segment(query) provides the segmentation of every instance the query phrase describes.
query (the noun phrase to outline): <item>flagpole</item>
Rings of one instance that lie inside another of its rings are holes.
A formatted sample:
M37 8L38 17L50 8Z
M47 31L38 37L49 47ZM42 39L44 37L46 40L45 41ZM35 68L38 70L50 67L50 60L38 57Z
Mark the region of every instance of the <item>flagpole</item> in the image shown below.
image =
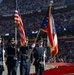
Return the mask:
M49 6L50 7L49 10L50 8L49 15L50 17L51 15L51 10L53 2L53 0L51 0ZM52 53L51 55L52 61L54 61L54 58L52 58ZM51 50L50 48L50 52L51 54Z
M27 62L28 62L34 49L33 46L28 57ZM35 39L34 44L36 44L36 42L40 33L40 28Z
M51 9L53 2L53 0L51 0L49 5L50 7L50 11L49 16L51 13Z
M17 41L17 25L15 25L15 58L17 54L16 55L16 51ZM17 0L16 1L16 11L17 9Z
M16 1L16 11L18 8L17 0Z

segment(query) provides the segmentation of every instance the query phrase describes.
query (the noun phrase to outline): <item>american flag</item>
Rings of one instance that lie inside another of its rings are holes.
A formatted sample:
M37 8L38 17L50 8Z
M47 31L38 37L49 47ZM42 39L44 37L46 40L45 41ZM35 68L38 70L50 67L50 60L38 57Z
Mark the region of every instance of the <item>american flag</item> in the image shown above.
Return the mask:
M50 7L49 7L46 14L40 29L45 32L47 33L47 44L50 48L50 52L52 53L50 53L52 58L54 58L58 52L58 44L56 31L53 17L51 13L51 11Z
M14 15L14 21L17 25L18 23L18 29L20 36L20 46L24 46L24 45L26 41L26 37L23 24L21 17L18 12L19 11L15 10Z

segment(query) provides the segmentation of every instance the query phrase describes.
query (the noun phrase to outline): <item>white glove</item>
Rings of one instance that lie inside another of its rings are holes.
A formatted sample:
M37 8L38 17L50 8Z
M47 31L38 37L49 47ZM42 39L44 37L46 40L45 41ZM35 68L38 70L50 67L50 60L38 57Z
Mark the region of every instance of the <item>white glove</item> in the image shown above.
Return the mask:
M3 53L5 53L5 50L3 48Z
M32 46L33 49L35 47L35 43L33 43Z
M17 40L15 40L14 43L17 44Z
M46 57L46 51L44 51L44 55L42 56Z

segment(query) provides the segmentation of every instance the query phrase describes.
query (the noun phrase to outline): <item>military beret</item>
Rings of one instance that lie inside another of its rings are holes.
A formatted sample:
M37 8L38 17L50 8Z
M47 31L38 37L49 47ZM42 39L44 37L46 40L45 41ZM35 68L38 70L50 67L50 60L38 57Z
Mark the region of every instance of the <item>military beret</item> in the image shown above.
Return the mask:
M38 38L37 42L38 41L43 41L43 38Z

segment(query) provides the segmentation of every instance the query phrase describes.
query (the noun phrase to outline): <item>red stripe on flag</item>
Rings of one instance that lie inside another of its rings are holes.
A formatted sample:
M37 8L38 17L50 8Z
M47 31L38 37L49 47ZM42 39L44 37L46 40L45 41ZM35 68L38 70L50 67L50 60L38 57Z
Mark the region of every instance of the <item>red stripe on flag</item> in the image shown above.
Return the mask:
M58 43L54 48L54 50L52 52L52 57L54 58L58 52Z
M18 30L20 34L20 46L24 46L24 45L26 41L26 37L23 24L21 17L19 15L17 10L15 10L15 15L14 13L15 18L14 16L14 22L18 24Z

